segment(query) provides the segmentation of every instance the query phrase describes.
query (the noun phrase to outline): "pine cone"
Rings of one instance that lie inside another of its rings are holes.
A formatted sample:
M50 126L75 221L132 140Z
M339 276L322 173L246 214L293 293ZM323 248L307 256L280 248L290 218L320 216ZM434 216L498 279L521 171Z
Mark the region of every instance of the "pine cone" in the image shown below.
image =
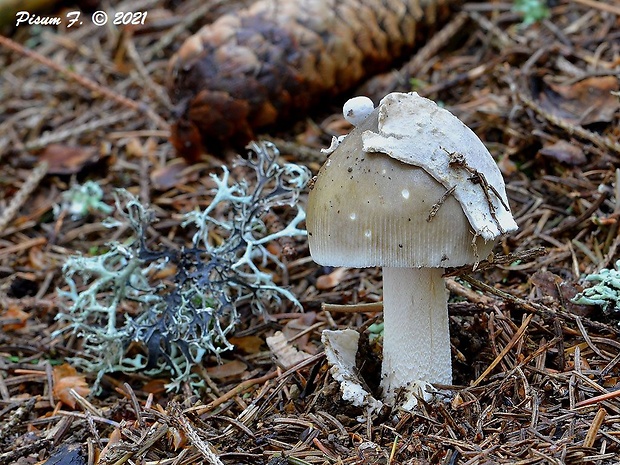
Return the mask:
M417 28L421 21L426 25L435 23L440 7L454 0L259 0L250 7L221 17L186 40L170 63L171 75L170 93L179 110L179 117L174 126L172 140L177 150L187 158L193 158L200 153L199 140L210 150L224 145L243 146L253 138L255 130L303 115L311 107L358 84L364 77L386 69L394 60L413 47Z

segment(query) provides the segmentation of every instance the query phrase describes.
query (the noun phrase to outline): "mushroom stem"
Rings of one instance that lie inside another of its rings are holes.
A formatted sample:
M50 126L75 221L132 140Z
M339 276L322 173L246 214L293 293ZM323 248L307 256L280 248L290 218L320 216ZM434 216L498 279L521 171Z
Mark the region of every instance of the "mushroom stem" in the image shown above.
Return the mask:
M398 388L414 388L421 381L431 383L452 384L451 353L447 305L448 294L442 277L444 268L403 268L383 267L384 332L382 376L381 384L386 400L393 401Z

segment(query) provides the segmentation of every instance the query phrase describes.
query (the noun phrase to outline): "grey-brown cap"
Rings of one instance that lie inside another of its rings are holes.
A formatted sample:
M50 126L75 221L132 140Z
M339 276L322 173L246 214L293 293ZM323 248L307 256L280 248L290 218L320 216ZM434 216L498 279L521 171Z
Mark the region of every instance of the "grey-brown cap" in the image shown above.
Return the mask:
M499 234L516 228L511 214L499 211L505 201L505 191L503 180L484 196L468 197L468 190L484 189L484 186L467 186L459 201L454 194L455 189L439 182L422 167L403 162L392 154L364 151L364 138L384 136L381 131L386 115L386 108L393 108L394 101L386 98L391 107L380 106L372 112L366 120L352 131L330 156L321 169L309 197L307 215L310 252L317 263L330 266L437 267L458 266L479 261L489 255ZM418 137L423 146L415 148L418 153L428 152L428 158L444 155L446 166L450 161L450 154L442 148L442 139L432 142L433 126L424 127L424 115L413 116L421 122L416 129L429 137ZM484 234L474 228L462 205L463 199L467 200L467 208L485 210ZM440 108L460 125L440 129L445 132L469 129L446 110ZM399 96L413 96L416 106L420 100L431 102L415 94L389 94ZM463 182L476 184L466 176L459 175ZM480 141L474 135L488 158L492 159ZM496 172L489 177L495 180L499 171L493 162ZM488 226L495 227L495 233L490 235ZM463 168L454 166L449 171ZM494 199L497 193L502 199ZM480 202L480 198L492 200ZM490 165L488 160L484 160L485 165Z

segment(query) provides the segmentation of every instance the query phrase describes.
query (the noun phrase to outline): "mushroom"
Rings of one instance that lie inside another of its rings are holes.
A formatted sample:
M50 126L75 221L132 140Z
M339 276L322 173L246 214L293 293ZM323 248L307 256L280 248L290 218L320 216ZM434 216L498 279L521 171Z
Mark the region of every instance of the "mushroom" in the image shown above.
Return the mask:
M452 384L451 355L447 305L448 293L442 278L444 268L476 263L490 255L498 237L517 228L509 208L503 178L493 158L478 137L454 115L415 93L392 93L383 98L378 107L345 138L329 157L320 170L308 200L307 219L310 252L316 262L325 266L364 267L379 266L383 268L384 342L381 386L385 400L392 403L402 387L411 393L429 383Z

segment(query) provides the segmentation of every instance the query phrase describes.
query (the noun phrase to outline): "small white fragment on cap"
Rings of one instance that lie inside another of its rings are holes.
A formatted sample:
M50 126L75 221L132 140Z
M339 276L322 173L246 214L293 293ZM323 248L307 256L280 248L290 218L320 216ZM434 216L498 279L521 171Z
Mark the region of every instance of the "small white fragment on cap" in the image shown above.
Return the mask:
M353 125L357 126L363 122L374 109L374 105L371 99L365 96L359 96L350 99L343 105L343 115L346 120Z
M331 142L330 147L326 149L321 149L320 152L328 155L334 152L336 149L344 139L347 135L337 136L333 136Z

